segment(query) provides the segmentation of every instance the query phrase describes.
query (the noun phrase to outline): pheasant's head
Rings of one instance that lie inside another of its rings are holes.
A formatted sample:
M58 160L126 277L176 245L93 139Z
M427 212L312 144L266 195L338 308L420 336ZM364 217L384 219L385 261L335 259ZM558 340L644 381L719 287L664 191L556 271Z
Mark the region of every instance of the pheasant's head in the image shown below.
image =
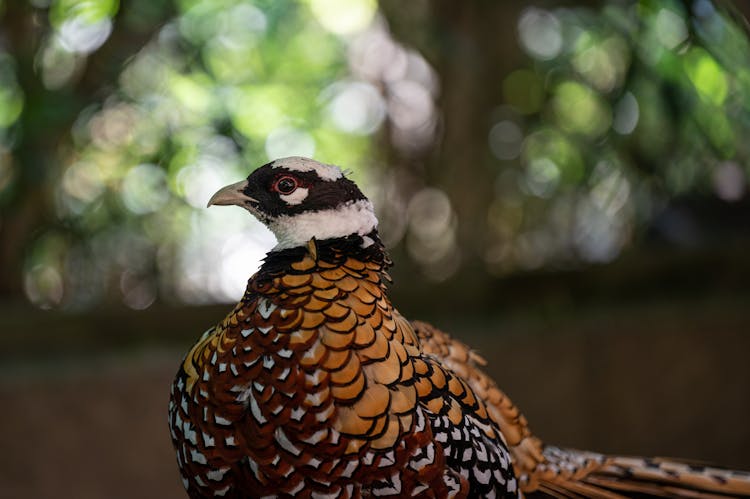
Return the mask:
M305 245L310 239L325 240L357 234L364 237L376 229L377 221L371 203L351 180L347 179L337 166L325 164L303 157L289 157L276 160L260 167L250 174L246 180L222 188L212 196L207 205L238 205L248 210L274 233L278 241L277 250Z

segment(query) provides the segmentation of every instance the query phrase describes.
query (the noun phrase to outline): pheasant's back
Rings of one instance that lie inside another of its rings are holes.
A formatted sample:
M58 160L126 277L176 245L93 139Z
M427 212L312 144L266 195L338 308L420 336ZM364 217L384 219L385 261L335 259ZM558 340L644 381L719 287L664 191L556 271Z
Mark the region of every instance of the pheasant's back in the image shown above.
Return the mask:
M413 328L391 307L382 280L387 263L382 252L363 250L360 239L337 246L314 243L305 249L289 250L270 260L250 282L245 297L225 320L198 342L187 356L174 383L170 409L170 425L186 490L195 498L221 494L242 496L328 494L334 497L356 497L366 494L399 496L421 494L427 497L465 497L469 494L516 497L518 491L509 456L497 426L467 383L421 350Z

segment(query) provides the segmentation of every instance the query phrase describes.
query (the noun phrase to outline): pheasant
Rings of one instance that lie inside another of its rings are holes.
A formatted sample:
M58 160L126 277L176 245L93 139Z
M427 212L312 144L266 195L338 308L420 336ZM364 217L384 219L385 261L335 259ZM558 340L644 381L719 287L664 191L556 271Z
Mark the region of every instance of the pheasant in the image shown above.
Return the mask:
M323 498L397 497L453 498L584 497L613 499L627 497L750 497L750 473L660 459L617 457L544 445L530 430L526 420L513 403L481 369L486 362L469 347L428 323L407 321L393 306L387 294L389 258L379 236L373 207L360 190L338 167L296 156L273 161L252 172L247 179L218 190L208 205L240 205L261 221L276 235L278 243L267 255L259 271L250 278L244 295L229 315L205 333L186 355L171 386L169 425L183 484L191 498L298 497Z

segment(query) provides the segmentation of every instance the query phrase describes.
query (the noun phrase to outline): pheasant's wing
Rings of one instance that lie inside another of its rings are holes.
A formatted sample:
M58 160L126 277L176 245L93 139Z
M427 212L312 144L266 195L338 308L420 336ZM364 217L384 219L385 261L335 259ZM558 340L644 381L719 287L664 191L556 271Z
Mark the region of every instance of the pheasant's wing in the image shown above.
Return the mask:
M446 333L424 322L414 321L412 325L420 341L424 352L437 358L447 367L467 382L474 392L487 406L487 410L493 420L499 427L512 453L516 472L523 485L528 474L534 470L539 463L544 462L542 451L543 446L541 441L532 435L526 419L506 394L501 391L493 380L480 369L487 361L463 343L453 338Z
M426 410L434 439L441 447L447 469L458 476L465 489L462 493L472 497L518 497L519 489L508 448L501 432L488 413L486 404L477 396L467 382L434 355L424 352L413 360L416 387L420 406Z
M629 497L670 497L702 499L736 497L750 497L750 473L668 459L612 456L545 445L531 433L526 420L514 404L481 369L487 362L466 345L440 330L426 323L416 321L412 323L424 352L435 357L465 380L479 398L487 404L487 411L500 428L509 446L521 487L527 497L623 499Z

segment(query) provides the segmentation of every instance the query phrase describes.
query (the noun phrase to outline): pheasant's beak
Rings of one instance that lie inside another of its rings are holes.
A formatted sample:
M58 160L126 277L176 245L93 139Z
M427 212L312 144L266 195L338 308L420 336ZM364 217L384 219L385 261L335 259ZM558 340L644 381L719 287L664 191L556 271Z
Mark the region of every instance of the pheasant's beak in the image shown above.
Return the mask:
M244 192L248 185L247 179L233 184L229 185L222 188L213 195L208 202L207 207L214 205L233 205L246 206L247 203L252 203L257 204L258 200L247 195Z

